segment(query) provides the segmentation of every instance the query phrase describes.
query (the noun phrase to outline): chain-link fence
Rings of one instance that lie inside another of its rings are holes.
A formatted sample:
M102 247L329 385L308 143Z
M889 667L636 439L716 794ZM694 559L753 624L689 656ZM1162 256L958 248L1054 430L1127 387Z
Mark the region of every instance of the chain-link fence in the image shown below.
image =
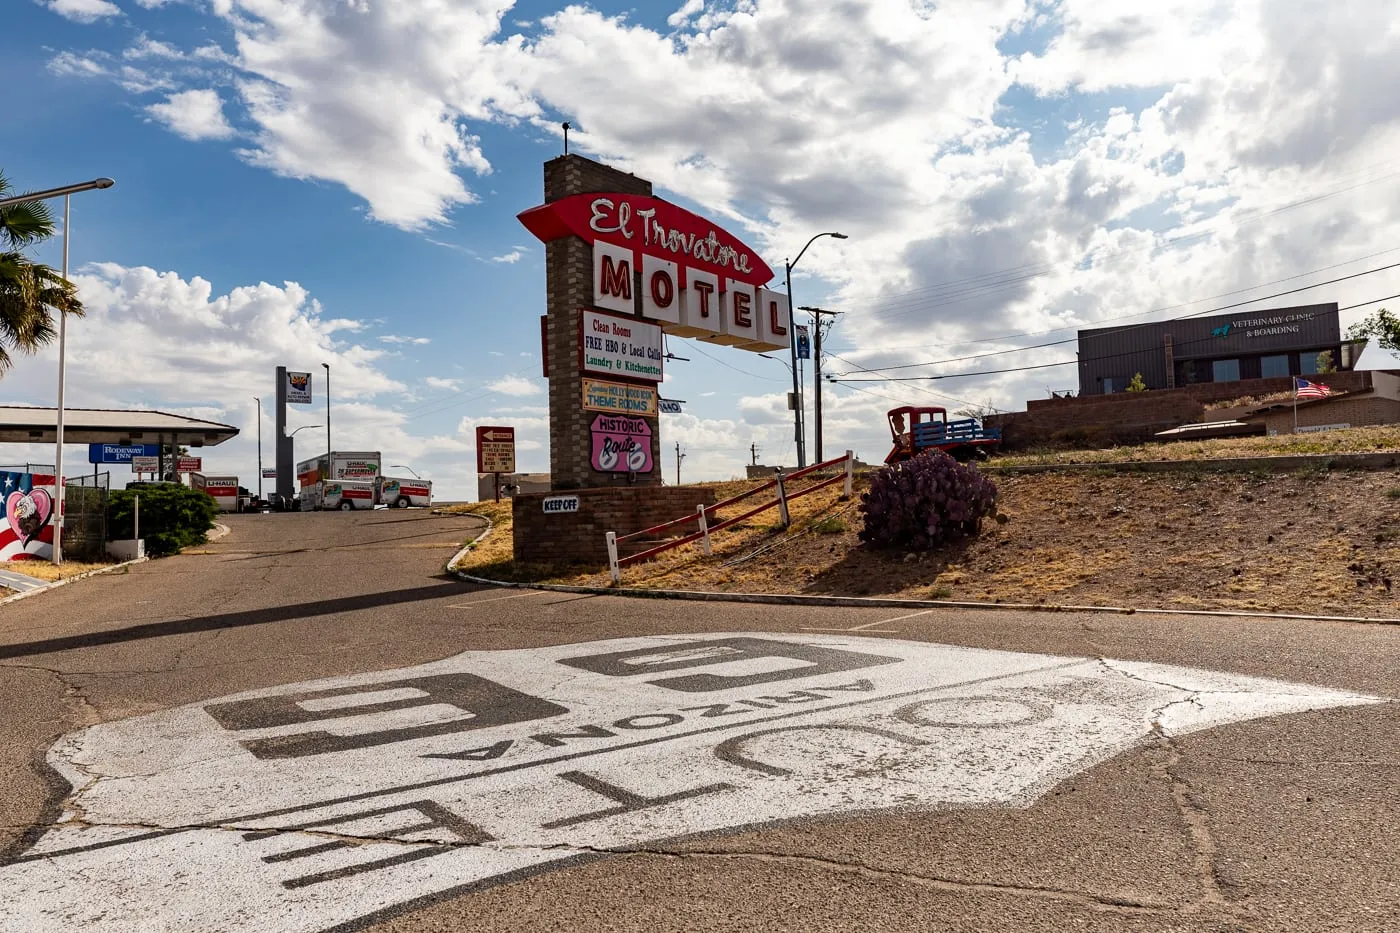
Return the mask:
M53 464L47 464L25 463L27 464L5 465L0 465L0 472L31 473L29 474L52 476L55 472Z
M110 473L67 477L65 481L65 520L63 532L63 555L66 560L99 561L105 556L107 537L107 510Z

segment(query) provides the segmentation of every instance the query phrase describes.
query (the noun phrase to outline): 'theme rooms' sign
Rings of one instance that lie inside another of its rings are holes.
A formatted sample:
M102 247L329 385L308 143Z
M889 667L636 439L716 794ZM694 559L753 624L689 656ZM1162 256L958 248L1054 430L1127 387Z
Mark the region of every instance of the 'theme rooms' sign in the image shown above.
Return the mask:
M788 348L790 342L788 296L763 287L774 277L771 268L739 239L698 215L656 197L613 193L576 194L524 212L518 218L538 238L545 242L576 234L593 245L594 306L630 315L636 310L635 288L640 271L642 316L657 322L668 333L761 352Z

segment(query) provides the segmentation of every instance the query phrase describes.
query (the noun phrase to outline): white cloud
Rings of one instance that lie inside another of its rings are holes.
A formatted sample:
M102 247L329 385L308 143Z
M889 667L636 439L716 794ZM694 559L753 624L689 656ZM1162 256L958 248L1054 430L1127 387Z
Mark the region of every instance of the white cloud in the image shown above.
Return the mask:
M491 260L493 263L514 264L525 254L521 249L517 248L505 254L492 257Z
M257 427L255 395L263 399L264 464L272 462L275 367L318 371L320 362L330 362L335 377L333 444L344 449L382 450L386 463L405 463L434 480L438 497L467 498L475 493L475 468L470 437L424 430L417 415L389 407L401 399L407 387L384 371L386 352L346 339L357 332L361 323L333 318L297 283L246 285L219 294L201 277L107 263L83 268L75 277L88 314L69 325L67 342L68 384L67 404L73 407L156 408L235 425L242 430L237 439L201 451L208 469L240 475L245 486L256 488ZM51 346L35 357L20 356L5 379L6 397L19 404L51 405L56 348ZM291 408L292 426L318 423L323 415L319 381L315 406ZM308 430L296 436L298 452L321 447L323 435ZM34 449L27 454L51 461L52 450Z
M462 380L429 376L424 381L427 386L434 389L445 390L458 390L463 384Z
M104 18L122 16L122 10L109 0L50 0L47 6L51 11L76 22L91 23Z
M510 396L524 397L543 394L543 387L533 380L513 375L509 375L491 382L487 386L491 391Z
M377 340L385 343L396 344L426 345L431 343L431 338L425 337L414 337L399 335L380 335Z
M164 103L153 104L146 107L146 112L181 137L194 141L209 139L229 139L236 133L223 114L222 102L217 92L211 89L198 89L171 94Z
M161 59L181 59L185 57L184 53L169 44L152 38L143 32L134 43L122 52L123 58L136 59L156 58Z
M671 14L667 20L668 25L675 27L681 27L690 19L704 10L705 0L686 0L683 6Z
M851 240L815 242L797 270L796 298L849 311L828 348L859 365L884 366L986 353L1038 341L1026 336L1174 305L1177 314L1210 308L1202 299L1358 258L1400 236L1394 152L1400 143L1400 96L1375 91L1400 84L1400 39L1389 0L1243 0L1167 0L1155 6L1075 0L985 0L940 4L902 0L751 0L722 4L673 1L671 31L654 30L582 5L568 5L513 36L509 0L399 0L392 4L223 0L211 7L234 39L227 52L209 45L210 66L231 72L254 131L244 157L281 174L340 183L365 201L373 218L411 230L443 222L475 197L469 185L491 166L478 134L487 122L543 138L567 115L579 150L652 179L664 195L691 199L749 240L778 268L818 231L842 230ZM831 389L851 413L842 431L878 431L882 392L902 399L991 398L1004 407L1075 385L1073 366L963 379ZM120 77L111 57L65 51L49 62L55 73L122 80L132 88L173 78L156 72ZM912 371L949 376L1061 360L1072 350L1054 347ZM1392 273L1285 299L1359 301L1400 290ZM785 410L730 395L729 410L757 420L781 443Z

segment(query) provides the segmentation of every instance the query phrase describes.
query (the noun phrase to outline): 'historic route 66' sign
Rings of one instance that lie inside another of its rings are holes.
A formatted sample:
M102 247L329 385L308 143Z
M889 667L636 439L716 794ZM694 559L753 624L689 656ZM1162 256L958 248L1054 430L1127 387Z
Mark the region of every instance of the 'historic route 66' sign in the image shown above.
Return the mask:
M1374 698L1306 686L1150 664L1031 655L867 638L767 635L643 637L515 651L469 652L422 666L261 690L77 731L56 744L49 761L74 787L63 819L28 852L0 870L0 931L55 931L321 931L420 901L658 840L778 820L893 807L1027 805L1059 780L1145 740L1156 729L1174 735L1259 716L1375 702Z

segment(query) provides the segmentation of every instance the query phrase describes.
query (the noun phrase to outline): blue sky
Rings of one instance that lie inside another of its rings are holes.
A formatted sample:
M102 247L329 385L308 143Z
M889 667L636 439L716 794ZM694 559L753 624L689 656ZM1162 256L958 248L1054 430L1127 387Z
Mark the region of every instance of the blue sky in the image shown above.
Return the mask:
M1004 336L1088 325L1138 310L1194 301L1367 255L1397 222L1389 200L1399 106L1366 97L1395 75L1394 36L1328 71L1324 63L1386 16L1382 1L1352 0L1348 16L1313 22L1285 3L1265 0L1227 10L1206 0L1176 0L1151 14L1079 0L980 0L944 10L918 0L875 0L836 7L814 0L740 0L574 6L542 0L346 4L324 0L16 0L7 6L0 67L11 93L0 139L0 166L16 185L35 189L108 174L118 186L75 197L72 260L92 316L72 327L71 406L152 406L240 424L246 437L205 454L217 469L252 476L252 394L272 395L272 366L313 369L331 359L345 447L384 448L388 462L416 464L454 498L473 494L471 427L480 422L519 424L522 468L548 468L537 324L544 305L543 252L514 218L541 199L541 162L559 153L558 121L573 120L575 150L651 177L659 192L723 223L779 267L813 232L841 228L851 240L818 242L803 260L797 302L843 309L828 368L883 367L1026 344ZM687 480L738 474L754 442L767 462L793 462L785 367L749 353L680 341L664 394L688 400L686 415L662 421L663 447L682 442ZM899 401L946 396L1012 409L1074 377L1054 370L914 384L829 387L827 447L883 456L881 411ZM8 402L52 405L53 353L21 360L3 382ZM1358 188L1296 211L1277 229L1241 221L1306 194L1334 192ZM1400 291L1367 281L1304 297L1347 302ZM952 368L963 373L1059 358L1025 351ZM1155 245L1203 229L1186 247L1153 251ZM1149 257L1142 264L1091 260L1124 253Z

